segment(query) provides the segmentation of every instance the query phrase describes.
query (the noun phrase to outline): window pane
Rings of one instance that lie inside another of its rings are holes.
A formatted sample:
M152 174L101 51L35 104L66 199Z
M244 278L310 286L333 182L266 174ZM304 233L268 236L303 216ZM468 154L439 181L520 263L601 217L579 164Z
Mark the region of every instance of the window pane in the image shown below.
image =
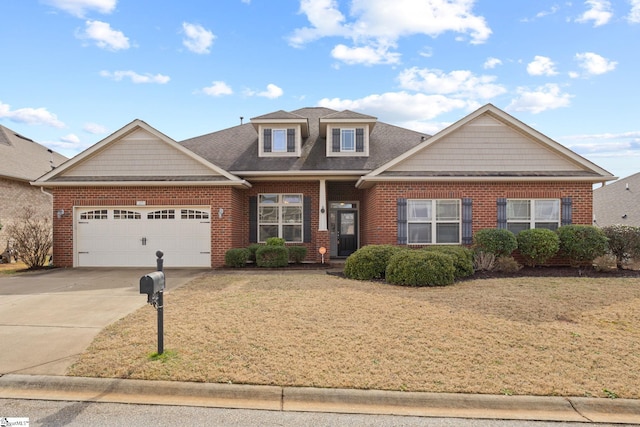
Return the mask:
M283 203L290 204L301 204L302 202L302 196L300 195L294 195L286 194L282 196L283 202Z
M276 225L260 225L259 228L259 241L262 242L266 241L268 238L273 237L278 237L278 226Z
M278 223L279 218L279 214L278 212L279 208L274 206L269 206L265 207L259 207L259 223Z
M458 200L438 200L436 203L436 220L441 221L455 221L459 220L460 216L460 208Z
M278 195L276 194L263 194L259 196L259 203L262 204L274 204L278 203Z
M507 200L507 220L531 220L530 202L529 200Z
M535 228L541 228L548 229L554 231L558 229L558 223L556 222L536 222L535 224Z
M283 234L282 238L283 238L288 242L302 242L302 225L284 225L283 228Z
M527 223L508 223L507 225L507 229L517 235L520 231L529 229L531 224Z
M436 243L459 243L459 224L436 224Z
M558 200L535 200L535 221L558 221L560 214L559 215L560 201Z
M432 217L432 200L407 200L408 212L408 221L430 221Z
M409 223L408 226L408 243L431 243L431 223Z
M341 151L355 151L355 129L341 129Z
M302 207L298 206L285 206L281 209L283 209L283 218L282 216L283 223L302 223Z
M286 129L273 129L272 134L272 150L279 152L286 152L287 146L287 133Z

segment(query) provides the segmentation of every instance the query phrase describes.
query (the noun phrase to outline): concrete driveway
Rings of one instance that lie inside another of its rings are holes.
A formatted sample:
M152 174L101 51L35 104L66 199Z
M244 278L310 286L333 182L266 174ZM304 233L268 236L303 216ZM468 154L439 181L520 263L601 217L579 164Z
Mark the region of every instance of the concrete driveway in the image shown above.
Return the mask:
M0 276L0 375L12 373L48 375L64 375L67 369L88 346L103 328L146 304L146 295L139 294L139 281L142 276L155 268L128 268L124 269L82 268L78 269L59 269ZM209 270L199 269L165 269L167 293ZM156 341L156 330L149 334Z

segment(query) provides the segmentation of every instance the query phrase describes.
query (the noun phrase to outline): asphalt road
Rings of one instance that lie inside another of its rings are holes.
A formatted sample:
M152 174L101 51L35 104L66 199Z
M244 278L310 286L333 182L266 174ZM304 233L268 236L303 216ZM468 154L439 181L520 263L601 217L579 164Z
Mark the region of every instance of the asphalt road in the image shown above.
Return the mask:
M486 420L451 418L436 418L378 415L346 414L304 412L288 412L171 406L76 402L0 399L0 417L20 417L29 418L29 426L105 427L124 426L195 426L230 427L243 426L280 427L365 426L388 427L394 426L411 427L415 426L448 427L557 427L615 426L611 424L540 422L536 421Z

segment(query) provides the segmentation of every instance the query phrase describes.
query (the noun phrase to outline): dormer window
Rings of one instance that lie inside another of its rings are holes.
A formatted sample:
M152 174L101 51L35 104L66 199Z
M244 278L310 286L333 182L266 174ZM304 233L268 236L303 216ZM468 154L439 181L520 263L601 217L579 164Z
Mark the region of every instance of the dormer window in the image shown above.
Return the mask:
M343 155L350 156L368 156L368 125L361 127L351 127L349 126L339 127L339 125L329 125L330 130L327 136L327 156L339 156Z
M309 127L307 118L290 113L281 110L273 113L257 117L251 119L251 122L258 134L258 153L259 157L299 157L301 153L303 140L309 136Z
M340 152L352 152L356 151L355 140L355 129L340 129Z

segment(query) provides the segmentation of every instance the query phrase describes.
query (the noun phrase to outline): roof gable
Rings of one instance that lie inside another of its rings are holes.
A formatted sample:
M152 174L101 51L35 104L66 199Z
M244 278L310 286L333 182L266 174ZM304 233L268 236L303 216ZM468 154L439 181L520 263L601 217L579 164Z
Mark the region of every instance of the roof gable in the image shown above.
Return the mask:
M610 180L614 178L610 173L587 160L490 104L488 104L367 175L363 179L386 176L400 176L411 177L422 176L455 178L484 177L507 177L512 178L526 176L561 178L562 177L581 178L595 182Z
M243 183L245 182L181 146L171 139L140 120L135 120L128 125L81 153L61 168L46 175L39 180L39 184L47 183L51 185L69 184L81 184L116 182L121 185L144 182L171 182L183 184L187 182L226 183Z

